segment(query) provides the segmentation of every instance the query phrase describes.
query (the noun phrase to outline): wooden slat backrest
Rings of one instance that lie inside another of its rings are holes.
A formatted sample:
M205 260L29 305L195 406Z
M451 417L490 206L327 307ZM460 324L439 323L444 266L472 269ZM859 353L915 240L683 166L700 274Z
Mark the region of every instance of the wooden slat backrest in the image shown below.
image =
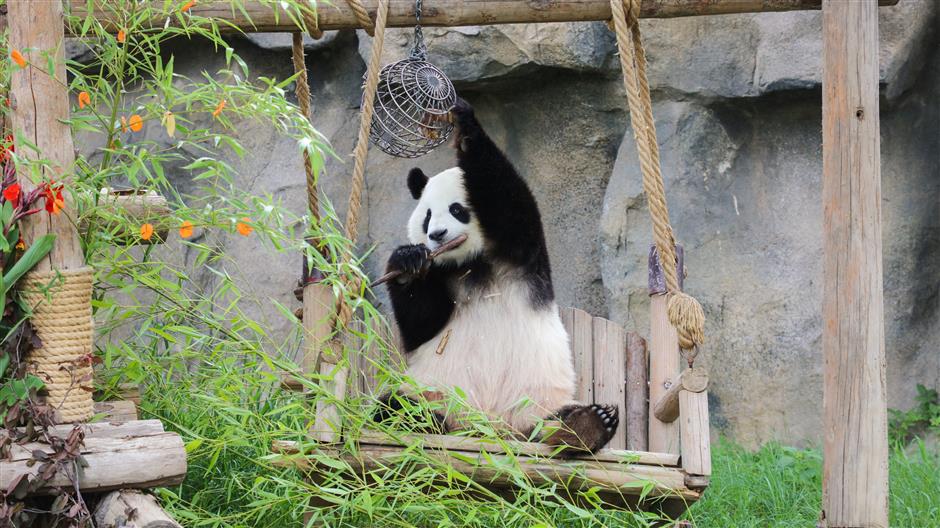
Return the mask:
M614 404L619 407L622 419L617 431L609 446L613 449L626 449L625 393L626 383L625 362L626 336L624 330L621 326L606 319L592 316L585 311L573 308L560 308L560 314L570 339L577 381L576 390L576 399L584 403Z

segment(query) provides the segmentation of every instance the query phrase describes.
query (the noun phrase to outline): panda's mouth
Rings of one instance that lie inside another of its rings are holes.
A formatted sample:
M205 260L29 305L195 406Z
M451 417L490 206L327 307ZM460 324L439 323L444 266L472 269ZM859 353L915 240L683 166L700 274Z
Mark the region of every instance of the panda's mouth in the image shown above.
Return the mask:
M468 238L466 234L460 234L442 243L434 243L433 252L435 257L456 249L462 245Z

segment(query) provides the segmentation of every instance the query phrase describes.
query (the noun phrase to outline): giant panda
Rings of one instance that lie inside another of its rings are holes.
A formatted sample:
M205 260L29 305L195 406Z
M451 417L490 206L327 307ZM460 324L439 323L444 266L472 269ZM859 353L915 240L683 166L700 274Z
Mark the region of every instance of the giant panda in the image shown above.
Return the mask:
M539 420L552 419L562 423L540 437L543 442L559 446L563 455L598 450L608 443L618 426L618 407L574 402L576 380L569 341L555 301L548 255L539 210L529 187L479 124L470 105L460 99L450 114L455 124L457 166L429 178L419 167L409 171L406 184L417 204L406 226L409 243L394 250L387 262L387 272L401 272L400 276L386 285L408 363L406 375L424 389L405 387L384 398L377 420L403 408L401 398L443 393L459 386L469 404L520 436L530 435ZM461 428L463 420L459 414L436 415L443 432ZM468 237L462 245L431 260L430 252L462 234Z

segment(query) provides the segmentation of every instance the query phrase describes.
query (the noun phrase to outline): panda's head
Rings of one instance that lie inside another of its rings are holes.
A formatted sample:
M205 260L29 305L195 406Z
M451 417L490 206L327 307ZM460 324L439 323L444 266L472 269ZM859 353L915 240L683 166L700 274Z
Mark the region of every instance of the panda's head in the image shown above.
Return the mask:
M428 179L421 169L415 168L408 173L408 188L418 203L408 222L408 237L412 244L426 244L432 251L463 233L468 239L460 246L439 256L436 262L460 264L480 254L484 246L483 234L475 213L468 201L464 181L464 172L455 166Z

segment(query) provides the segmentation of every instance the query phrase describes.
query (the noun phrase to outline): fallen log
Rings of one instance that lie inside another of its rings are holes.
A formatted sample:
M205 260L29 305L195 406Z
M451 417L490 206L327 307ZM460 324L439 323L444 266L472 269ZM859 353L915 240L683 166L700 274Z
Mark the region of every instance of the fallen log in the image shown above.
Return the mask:
M81 455L87 465L76 468L79 486L82 491L102 491L127 488L145 488L177 485L183 481L187 469L186 454L182 440L178 434L164 431L162 424L157 420L142 420L134 422L82 424L85 434ZM41 465L33 463L33 453L37 451L52 454L51 445L41 442L29 442L24 444L12 444L9 458L0 461L0 489L6 489L11 482L24 474L35 475ZM69 479L61 472L36 492L44 495L57 486L71 486ZM74 427L69 424L52 427L52 433L63 438ZM4 443L7 433L0 431L0 444Z
M136 490L121 490L109 493L98 503L93 516L95 526L99 528L181 528L181 525L174 521L160 506L154 497Z

